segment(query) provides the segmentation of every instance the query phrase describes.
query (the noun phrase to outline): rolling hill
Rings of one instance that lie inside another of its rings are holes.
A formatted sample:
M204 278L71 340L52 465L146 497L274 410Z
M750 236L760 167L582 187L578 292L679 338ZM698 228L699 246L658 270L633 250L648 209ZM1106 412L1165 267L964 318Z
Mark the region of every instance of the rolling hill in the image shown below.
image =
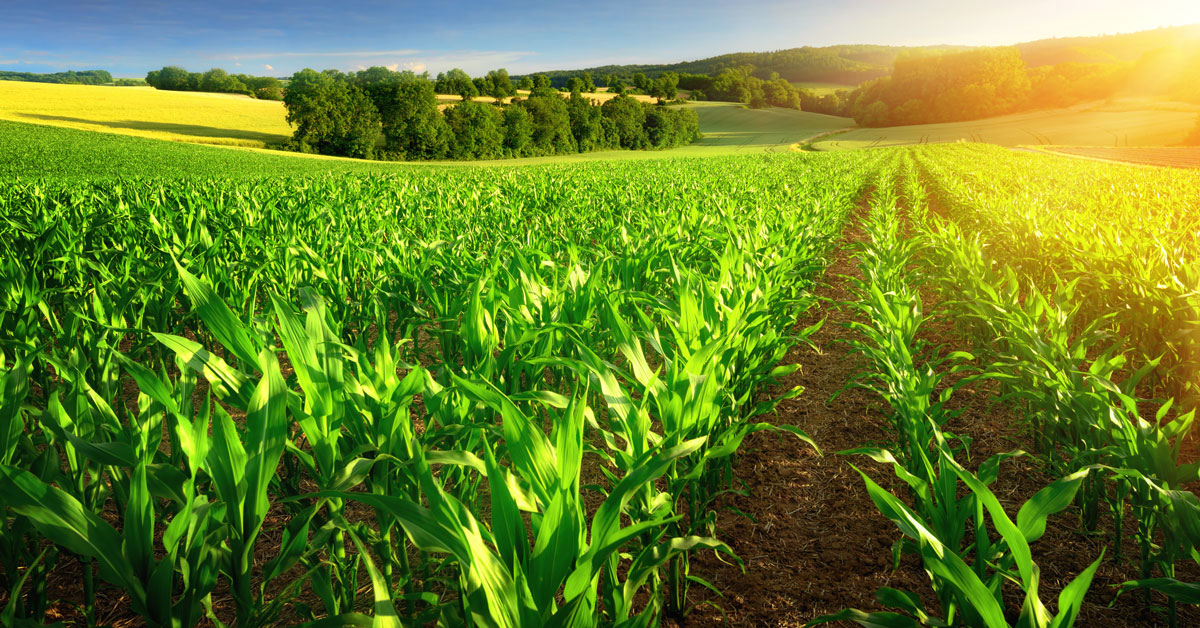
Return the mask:
M1200 106L1196 105L1140 100L1126 100L1107 103L1094 103L1073 107L1020 113L971 121L875 128L859 128L813 144L815 150L840 150L886 146L955 142L975 142L1011 146L1034 145L1115 146L1167 146L1180 144L1195 125Z
M751 64L762 77L777 71L781 77L796 83L826 83L849 86L891 74L893 61L901 54L925 54L965 50L972 47L951 45L914 47L866 45L838 45L824 47L804 47L764 52L737 52L697 60L667 64L611 65L580 69L539 72L548 76L557 84L566 82L567 78L589 70L598 79L608 74L629 75L640 71L652 79L666 72L689 73L714 75L727 68ZM1015 44L1023 60L1031 67L1064 63L1101 63L1134 62L1151 52L1184 46L1200 38L1200 24L1120 34L1045 39Z

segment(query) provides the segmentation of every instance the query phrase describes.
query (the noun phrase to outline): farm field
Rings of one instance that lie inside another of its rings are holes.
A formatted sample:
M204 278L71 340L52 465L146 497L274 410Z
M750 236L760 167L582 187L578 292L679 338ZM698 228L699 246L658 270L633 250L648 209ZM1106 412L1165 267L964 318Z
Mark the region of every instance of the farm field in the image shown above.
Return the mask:
M1199 106L1181 104L1170 106L1155 102L1133 101L1113 104L1100 103L1063 109L1021 113L973 121L879 128L859 128L815 144L815 150L839 150L888 146L957 142L989 143L1004 146L1035 145L1098 146L1168 146L1180 144L1194 126Z
M800 625L818 618L899 622L883 610L989 626L1014 625L1023 607L1080 627L1200 623L1186 583L1197 582L1197 457L1189 426L1200 389L1199 174L968 145L809 153L767 151L794 137L840 128L837 118L701 104L714 143L686 158L440 167L313 159L0 122L0 181L0 418L0 489L11 519L0 538L0 606L17 618L121 625L302 624L330 616L337 625L365 625L386 616L412 624L535 626L694 624Z
M791 82L796 87L808 90L819 96L833 93L840 90L852 90L857 86L844 84L821 82L805 82Z
M1200 9L1178 0L1097 9L1094 3L795 2L415 3L51 3L13 0L0 18L0 628L1200 628L1200 146Z
M357 172L384 173L447 166L481 167L624 160L669 159L788 151L792 144L840 128L845 122L842 118L797 112L761 112L721 103L695 104L706 136L696 143L668 151L605 151L561 156L475 162L444 161L417 163L372 162L270 150L235 149L182 142L165 142L118 133L99 133L58 126L0 121L0 149L6 158L0 165L0 176L57 176L94 178L110 176L188 176L201 174L237 177L270 175Z
M1200 168L1200 148L1190 147L1079 147L1057 146L1047 149L1054 152L1093 159L1156 166L1183 168Z
M291 136L292 130L285 120L286 112L281 102L260 100L238 95L164 91L148 87L121 87L51 84L4 81L0 83L0 120L39 124L165 140L261 148L270 143L282 143Z
M609 100L615 97L616 93L609 93L606 88L598 88L597 92L586 92L582 94L585 98L602 102ZM442 94L438 96L439 102L450 104L462 101L462 97L457 95L452 95ZM642 94L634 94L630 96L641 102L651 103L656 102L655 98ZM493 103L497 100L492 97L482 96L478 96L472 99L474 102L489 103ZM517 90L518 97L524 98L528 96L529 90ZM502 102L511 102L512 97L502 99ZM679 98L686 99L686 90Z
M270 144L279 144L290 138L292 130L285 120L286 112L281 102L255 99L239 95L156 90L150 87L119 87L84 85L67 85L10 81L0 81L0 120L5 120L176 141L229 146L264 148ZM613 97L603 91L585 96L602 102ZM459 96L440 95L439 100L448 104L462 100ZM649 96L635 96L639 101L653 102ZM476 102L494 102L493 98L479 97Z

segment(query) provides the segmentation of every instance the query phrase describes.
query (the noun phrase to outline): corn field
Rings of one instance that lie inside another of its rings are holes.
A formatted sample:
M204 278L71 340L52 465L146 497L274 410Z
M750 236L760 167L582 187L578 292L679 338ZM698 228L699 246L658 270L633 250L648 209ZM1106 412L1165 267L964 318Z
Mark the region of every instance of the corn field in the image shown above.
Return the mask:
M0 625L46 626L64 604L74 609L72 625L105 625L97 600L118 598L135 626L651 626L680 621L719 593L694 562L699 554L742 566L716 521L725 495L746 490L733 470L744 440L758 431L816 451L822 444L772 416L779 404L806 392L780 383L802 366L788 357L821 327L796 325L800 316L839 307L851 311L858 376L844 384L877 397L890 439L837 453L862 474L864 494L898 530L893 557L916 556L929 579L932 596L888 588L876 594L882 608L808 618L880 626L1074 626L1102 561L1128 562L1139 576L1119 586L1176 626L1181 606L1200 604L1200 583L1179 578L1181 565L1200 562L1200 465L1190 430L1200 386L1200 178L1191 173L1101 165L970 145L834 153L497 168L415 169L404 174L0 182ZM949 401L977 382L995 386L997 401L1017 408L1031 447L977 459ZM1106 547L1054 597L1039 592L1041 569L1031 552L1053 518L1106 538ZM1033 457L1045 472L1044 488L1014 506L990 489L1017 456ZM814 295L830 261L845 246L859 270L846 303L823 302ZM922 333L933 318L953 324L955 347L934 347ZM54 573L79 574L78 595L61 601L45 585ZM857 244L842 235L852 222L865 234ZM873 468L895 471L891 490Z

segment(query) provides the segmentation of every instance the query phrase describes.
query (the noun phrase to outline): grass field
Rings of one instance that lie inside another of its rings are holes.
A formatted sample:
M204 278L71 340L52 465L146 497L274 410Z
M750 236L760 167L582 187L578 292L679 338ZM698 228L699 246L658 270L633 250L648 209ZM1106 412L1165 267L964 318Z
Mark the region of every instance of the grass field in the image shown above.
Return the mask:
M241 178L289 175L314 175L332 173L382 173L420 166L306 155L266 150L237 149L180 142L170 142L126 135L5 121L0 120L0 179L28 178L99 179L126 177L180 177L213 176Z
M1073 108L1022 113L974 121L882 128L861 128L815 144L816 150L838 150L886 146L938 143L963 141L995 144L1005 146L1034 145L1153 146L1166 146L1179 144L1195 125L1200 106L1156 103L1140 101L1124 101L1110 104L1095 104Z
M835 83L813 82L791 82L795 87L807 90L812 92L819 96L829 94L841 90L851 90L855 89L856 85L848 85Z
M1078 157L1143 165L1172 167L1177 168L1200 168L1200 147L1077 147L1061 146L1046 148L1046 150Z
M706 136L694 145L674 150L677 154L694 153L708 153L733 154L745 152L774 152L788 150L790 146L821 134L854 126L852 120L833 116L775 108L754 110L728 103L700 102L688 105L695 108L700 118L701 131Z
M285 141L293 132L286 121L284 108L281 102L259 100L237 95L162 91L147 87L120 87L52 84L6 81L0 83L0 119L159 139L231 146L258 147Z

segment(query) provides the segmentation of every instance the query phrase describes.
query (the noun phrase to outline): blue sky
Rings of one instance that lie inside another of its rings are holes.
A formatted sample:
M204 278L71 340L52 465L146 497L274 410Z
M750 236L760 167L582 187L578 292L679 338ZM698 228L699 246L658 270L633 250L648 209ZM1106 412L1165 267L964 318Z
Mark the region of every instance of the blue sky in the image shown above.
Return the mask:
M458 66L475 75L502 66L515 73L621 63L684 61L723 53L845 43L913 44L1005 44L1049 37L1136 31L1161 26L1200 22L1200 0L801 0L728 0L580 2L494 2L459 0L449 2L264 0L158 1L107 2L99 0L0 0L0 70L43 71L101 68L120 76L143 76L149 70L173 63L197 72L213 67L253 74L286 75L305 67L351 70L373 65L437 72Z

